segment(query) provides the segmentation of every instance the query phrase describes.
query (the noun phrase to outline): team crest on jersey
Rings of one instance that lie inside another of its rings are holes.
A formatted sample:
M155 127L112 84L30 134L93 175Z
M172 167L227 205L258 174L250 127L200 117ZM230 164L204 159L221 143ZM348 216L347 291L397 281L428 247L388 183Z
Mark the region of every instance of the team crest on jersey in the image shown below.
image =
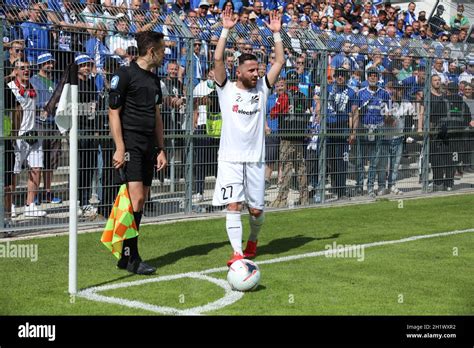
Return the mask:
M250 103L253 104L258 104L259 100L259 95L254 95L256 96L252 96Z
M233 112L238 112L239 105L238 107L238 105L234 105L233 108Z
M111 81L111 87L112 89L116 89L118 85L119 81L119 76L114 76Z

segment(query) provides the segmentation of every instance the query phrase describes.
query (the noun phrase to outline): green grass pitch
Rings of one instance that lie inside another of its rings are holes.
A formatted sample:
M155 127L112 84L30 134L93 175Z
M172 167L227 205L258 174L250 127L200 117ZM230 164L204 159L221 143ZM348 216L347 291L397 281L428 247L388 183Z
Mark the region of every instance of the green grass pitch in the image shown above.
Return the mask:
M405 243L376 246L364 249L364 259L320 256L260 265L262 276L260 287L231 304L205 313L211 315L474 315L474 299L471 292L474 287L474 232L459 234L411 241ZM330 245L357 245L474 228L473 195L457 195L448 197L395 201L380 201L370 204L350 205L341 207L315 208L268 213L261 234L256 262L324 250ZM30 259L5 257L0 260L0 285L0 315L157 315L148 310L98 302L79 297L71 298L67 293L68 271L68 236L11 241L9 245L32 244L38 245L38 260L32 263ZM143 259L158 268L156 277L208 270L223 267L231 252L225 229L225 221L224 217L210 220L191 220L167 224L146 225L141 228L140 251ZM183 310L217 301L224 296L225 290L206 280L187 278L174 279L101 292L101 294L158 306L165 306ZM116 259L100 242L101 232L80 234L78 238L78 288L83 289L96 286L147 279L115 268ZM226 271L221 271L207 275L219 279L226 279ZM244 237L248 235L248 218L243 215Z

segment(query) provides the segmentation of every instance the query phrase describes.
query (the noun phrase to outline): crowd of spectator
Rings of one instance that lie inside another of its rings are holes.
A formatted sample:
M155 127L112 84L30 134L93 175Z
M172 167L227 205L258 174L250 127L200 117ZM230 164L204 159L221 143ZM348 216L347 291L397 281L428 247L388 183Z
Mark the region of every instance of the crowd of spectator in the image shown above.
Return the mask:
M318 174L319 155L308 150L316 149L321 111L321 100L335 98L343 86L352 100L337 111L329 102L328 113L344 112L353 117L352 104L361 113L372 100L370 96L361 96L375 83L380 90L380 99L387 102L396 100L412 103L406 110L416 120L411 122L412 130L421 132L423 125L417 116L423 103L427 68L431 66L431 74L440 78L440 91L445 94L455 91L473 114L474 110L472 93L474 78L474 36L462 4L458 5L456 14L450 18L444 16L445 6L439 5L430 19L425 11L416 11L416 4L411 2L405 10L386 1L326 0L261 0L177 0L173 1L113 0L3 0L1 4L1 15L5 24L3 29L5 92L36 91L40 97L29 95L35 102L35 115L29 125L20 120L13 123L25 131L39 131L48 136L55 133L54 115L48 114L42 109L50 97L63 70L74 60L79 66L81 102L85 104L82 136L98 136L107 134L106 100L113 73L120 65L127 65L138 56L135 33L150 30L163 32L166 44L164 65L156 73L162 77L164 94L163 115L168 134L178 134L188 127L200 134L206 134L209 95L212 90L212 65L214 50L222 28L220 14L225 7L231 7L239 21L225 53L226 70L229 79L235 79L237 58L243 53L254 53L259 60L259 74L263 77L274 59L271 33L266 26L269 11L281 11L282 15L286 60L286 66L268 106L268 133L313 132L313 137L280 137L284 144L275 141L276 137L269 137L266 142L275 147L285 147L281 151L268 150L269 167L279 171L280 185L294 168L298 173L302 204L306 204L311 191L322 178ZM52 171L57 168L60 144L45 140L37 150L45 153L44 164L31 166L29 190L36 193L40 184L38 169L42 168L46 203L60 203L60 199L51 192ZM110 175L93 173L93 168L107 166L106 152L112 143L82 140L80 163L83 167L80 176L81 187L91 188L93 175ZM339 159L347 155L349 149L337 147L339 140L328 138L328 145L335 158L329 159L330 181L337 184L337 196L345 196L346 176L334 175L348 169ZM200 138L196 143L198 185L196 191L198 200L203 200L205 171L198 163L212 163L218 143ZM297 126L274 121L287 111L298 107L302 116ZM81 214L93 215L98 212L90 206L90 189L81 192ZM186 95L193 90L195 112L191 126L186 125ZM32 193L28 198L25 211L36 217L47 215L32 205L40 200ZM370 160L369 184L374 184L376 167L395 166ZM382 153L379 146L374 146L369 157L390 159L390 149ZM276 207L286 203L288 181L278 193ZM331 86L326 97L320 94L320 85L326 78ZM329 53L327 70L321 66L323 45ZM393 145L393 160L398 168L400 146ZM292 162L294 166L272 166L277 161ZM16 95L6 94L5 99L21 100ZM90 156L90 150L97 150L102 157ZM357 186L362 186L363 176L356 178ZM344 124L340 129L347 130L355 124ZM364 163L360 161L356 164L360 174ZM381 173L378 177L380 187L385 179ZM6 103L6 108L15 109L15 103ZM24 71L32 71L30 80ZM203 148L210 148L211 153L203 152ZM14 216L15 207L7 213ZM295 145L304 144L304 151ZM267 176L270 181L272 169Z

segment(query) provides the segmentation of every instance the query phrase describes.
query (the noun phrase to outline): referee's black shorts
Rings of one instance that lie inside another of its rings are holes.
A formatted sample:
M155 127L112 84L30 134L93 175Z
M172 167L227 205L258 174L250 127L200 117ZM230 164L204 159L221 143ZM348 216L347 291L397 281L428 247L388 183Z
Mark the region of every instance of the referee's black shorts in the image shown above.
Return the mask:
M128 154L128 160L125 164L124 172L126 181L129 182L143 182L143 186L151 186L155 168L157 155L157 147L154 134L150 135L128 130L123 130L123 137L126 151Z

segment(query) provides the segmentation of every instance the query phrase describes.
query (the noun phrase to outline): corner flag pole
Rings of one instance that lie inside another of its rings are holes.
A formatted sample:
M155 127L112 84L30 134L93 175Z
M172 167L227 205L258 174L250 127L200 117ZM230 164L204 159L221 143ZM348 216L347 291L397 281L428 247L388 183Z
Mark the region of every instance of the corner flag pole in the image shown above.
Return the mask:
M77 291L77 219L78 221L77 213L78 183L78 68L76 64L72 64L69 77L71 86L71 127L69 135L69 152L70 164L69 187L69 282L68 284L69 294L74 295Z

